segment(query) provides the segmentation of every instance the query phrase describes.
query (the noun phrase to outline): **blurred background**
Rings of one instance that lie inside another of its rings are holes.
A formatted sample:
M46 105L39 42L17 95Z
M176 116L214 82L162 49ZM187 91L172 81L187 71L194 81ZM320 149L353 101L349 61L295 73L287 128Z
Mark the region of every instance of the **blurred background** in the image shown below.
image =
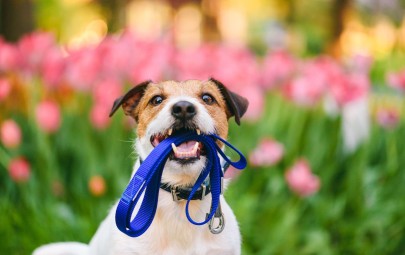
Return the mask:
M249 167L242 172L232 169L226 175L233 180L225 196L238 218L243 238L243 254L402 254L405 250L405 184L404 108L405 74L405 2L400 0L193 0L0 0L0 218L1 254L30 254L35 247L45 243L60 241L75 241L88 242L112 205L125 189L136 154L132 149L136 124L121 113L109 119L108 114L113 101L133 85L148 79L156 81L171 79L179 80L216 78L232 90L250 99L250 107L240 128L232 120L229 139L249 157Z

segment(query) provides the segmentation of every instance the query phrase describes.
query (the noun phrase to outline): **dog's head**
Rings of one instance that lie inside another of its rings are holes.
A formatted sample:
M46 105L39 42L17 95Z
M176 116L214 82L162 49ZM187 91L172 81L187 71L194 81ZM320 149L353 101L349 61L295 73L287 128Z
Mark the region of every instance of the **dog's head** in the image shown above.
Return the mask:
M155 146L167 137L177 132L183 132L187 130L194 130L198 133L210 134L214 133L226 139L228 132L228 121L231 117L235 117L236 124L240 124L240 119L247 110L248 102L245 98L230 91L219 81L211 79L207 81L190 80L182 82L169 81L158 83L147 81L137 85L121 97L116 100L111 111L111 117L121 105L126 115L133 117L137 123L137 136L136 147L140 158L145 159ZM194 182L205 165L206 158L203 145L195 141L188 141L176 147L166 163L162 178L164 182L169 182L175 185L181 184L185 185Z

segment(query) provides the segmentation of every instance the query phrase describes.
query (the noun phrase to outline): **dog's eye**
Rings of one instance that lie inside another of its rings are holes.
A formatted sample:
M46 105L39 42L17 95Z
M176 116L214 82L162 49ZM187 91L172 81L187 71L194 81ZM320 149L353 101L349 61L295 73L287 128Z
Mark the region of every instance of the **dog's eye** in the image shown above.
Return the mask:
M208 94L204 94L202 97L202 99L206 104L210 105L214 103L214 98L212 96Z
M155 106L156 106L162 103L163 102L163 98L160 96L156 96L152 98L150 102Z

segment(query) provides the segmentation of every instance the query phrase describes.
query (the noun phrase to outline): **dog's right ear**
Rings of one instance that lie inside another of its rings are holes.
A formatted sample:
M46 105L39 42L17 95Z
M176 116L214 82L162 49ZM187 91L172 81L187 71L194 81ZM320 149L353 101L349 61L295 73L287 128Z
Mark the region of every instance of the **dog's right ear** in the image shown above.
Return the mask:
M141 83L135 86L124 95L115 100L112 108L110 112L109 117L112 117L113 115L121 105L126 115L131 115L136 107L139 103L147 87L152 81L148 80ZM137 117L133 116L135 119L137 122Z

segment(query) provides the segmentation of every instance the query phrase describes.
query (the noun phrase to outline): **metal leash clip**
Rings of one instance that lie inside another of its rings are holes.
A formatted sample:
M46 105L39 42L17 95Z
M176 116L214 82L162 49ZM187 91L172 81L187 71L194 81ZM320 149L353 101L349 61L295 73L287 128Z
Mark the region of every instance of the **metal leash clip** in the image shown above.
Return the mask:
M209 222L208 226L211 233L214 234L218 234L222 232L225 226L225 221L224 216L222 212L220 202L214 215ZM216 219L220 220L219 221L218 225L216 227L212 226L214 225L214 220ZM208 218L208 213L206 217Z

